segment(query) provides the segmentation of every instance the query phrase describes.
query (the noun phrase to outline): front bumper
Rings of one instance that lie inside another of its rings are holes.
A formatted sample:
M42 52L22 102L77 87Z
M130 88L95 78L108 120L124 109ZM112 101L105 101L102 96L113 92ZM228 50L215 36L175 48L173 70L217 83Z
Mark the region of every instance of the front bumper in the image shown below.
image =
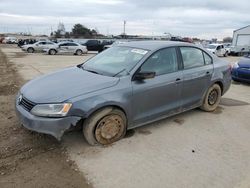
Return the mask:
M81 117L73 116L64 117L60 118L52 118L40 117L32 115L31 113L26 110L16 102L15 106L16 108L16 113L22 125L26 128L33 131L37 132L51 135L60 141L65 131L69 129L72 126L76 126L77 122L81 120Z

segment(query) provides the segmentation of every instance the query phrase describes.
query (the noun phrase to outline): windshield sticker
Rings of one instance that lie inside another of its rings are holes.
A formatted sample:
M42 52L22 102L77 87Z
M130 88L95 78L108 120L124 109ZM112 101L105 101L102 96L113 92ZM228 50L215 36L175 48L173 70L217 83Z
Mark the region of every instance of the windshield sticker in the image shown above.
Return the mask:
M136 53L143 55L145 55L148 51L140 49L132 49L131 52Z

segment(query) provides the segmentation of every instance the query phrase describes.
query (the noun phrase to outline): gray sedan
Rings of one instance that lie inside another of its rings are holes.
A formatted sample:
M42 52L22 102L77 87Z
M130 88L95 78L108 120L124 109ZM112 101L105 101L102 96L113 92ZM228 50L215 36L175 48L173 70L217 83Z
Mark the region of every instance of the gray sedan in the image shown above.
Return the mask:
M108 49L92 58L83 64L40 77L25 84L21 89L16 98L16 110L22 124L28 129L42 133L50 134L60 140L65 131L79 124L82 125L83 134L88 143L92 145L98 144L105 145L110 144L122 138L125 134L127 130L143 125L198 107L205 111L214 111L218 105L223 94L229 89L231 81L230 67L228 62L222 60L211 54L203 49L191 44L178 42L143 41L141 42L132 42L119 45Z

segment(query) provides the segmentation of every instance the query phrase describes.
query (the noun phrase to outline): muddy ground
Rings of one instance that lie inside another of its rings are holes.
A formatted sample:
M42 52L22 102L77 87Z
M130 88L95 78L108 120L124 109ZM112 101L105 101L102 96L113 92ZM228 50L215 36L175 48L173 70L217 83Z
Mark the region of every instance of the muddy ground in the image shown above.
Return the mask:
M21 127L15 115L14 104L15 96L20 87L23 83L23 80L17 72L17 67L9 62L0 48L0 188L11 187L20 187L24 188L35 187L76 187L91 187L85 179L82 173L78 171L77 166L72 161L68 159L66 150L61 144L51 137L31 132L26 130Z

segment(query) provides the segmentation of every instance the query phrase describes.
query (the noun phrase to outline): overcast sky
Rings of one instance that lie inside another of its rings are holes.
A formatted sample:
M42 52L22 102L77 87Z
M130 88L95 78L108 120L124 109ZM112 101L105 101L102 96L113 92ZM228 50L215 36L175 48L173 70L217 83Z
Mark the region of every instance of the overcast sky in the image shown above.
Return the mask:
M175 35L205 38L205 39L216 38L222 39L223 37L232 36L232 31L250 24L250 15L249 10L250 4L249 0L165 0L0 0L0 32L30 32L34 34L49 34L51 29L56 30L59 22L63 22L68 32L75 23L80 23L90 28L97 28L100 33L109 34L121 34L123 31L123 20L127 20L126 29L126 34L161 35L166 32Z

